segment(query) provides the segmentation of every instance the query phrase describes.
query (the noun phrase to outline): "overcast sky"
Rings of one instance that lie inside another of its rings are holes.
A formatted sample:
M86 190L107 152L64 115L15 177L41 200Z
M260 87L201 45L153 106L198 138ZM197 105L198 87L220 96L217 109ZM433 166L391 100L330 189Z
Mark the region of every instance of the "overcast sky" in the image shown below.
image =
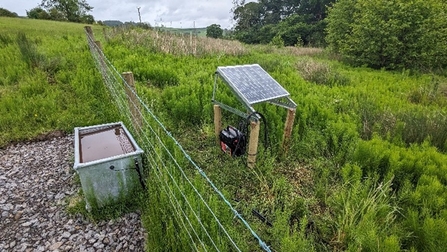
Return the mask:
M223 28L229 28L233 27L231 9L233 7L232 0L123 0L86 0L94 8L91 14L94 16L95 20L111 20L130 21L139 22L137 7L142 7L140 9L142 21L150 23L153 27L162 25L170 27L187 28L192 28L195 24L195 28L206 27L212 24L219 24ZM26 11L38 6L41 0L0 0L0 7L4 8L16 13L20 16L26 16Z

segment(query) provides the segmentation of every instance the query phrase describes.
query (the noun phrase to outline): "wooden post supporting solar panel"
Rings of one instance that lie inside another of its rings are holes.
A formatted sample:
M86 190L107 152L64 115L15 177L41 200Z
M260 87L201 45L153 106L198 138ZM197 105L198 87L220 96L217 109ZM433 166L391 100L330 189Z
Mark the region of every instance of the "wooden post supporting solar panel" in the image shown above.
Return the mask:
M247 164L249 168L253 168L255 166L257 153L259 137L260 125L260 121L252 121L250 125L250 133L248 151Z
M125 85L125 90L128 100L128 102L132 119L132 122L137 133L139 134L142 129L142 116L140 112L141 111L140 106L140 104L135 94L134 95L135 89L135 84L134 77L132 72L123 72L122 75L128 85L129 86Z
M216 143L219 147L220 145L220 141L219 136L220 132L222 129L222 120L221 107L218 105L214 105L213 110L214 108L214 121L215 129Z
M296 113L296 109L288 109L286 121L284 130L282 147L283 147L284 154L287 153L288 150L290 146L290 140L292 132L294 121Z

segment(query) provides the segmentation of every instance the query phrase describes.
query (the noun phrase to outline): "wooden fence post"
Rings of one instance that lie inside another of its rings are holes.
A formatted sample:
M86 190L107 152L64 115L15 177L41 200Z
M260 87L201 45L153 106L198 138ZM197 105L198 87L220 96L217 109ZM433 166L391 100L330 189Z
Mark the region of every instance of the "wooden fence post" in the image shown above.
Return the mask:
M133 74L132 72L123 72L122 75L129 87L125 86L125 89L132 118L132 122L137 133L139 134L142 129L142 117L141 113L140 104L136 96L132 91L132 89L135 93L135 83L134 79Z
M106 42L110 42L109 39L108 34L107 36L107 31L106 27L103 27L103 32L104 38Z
M89 36L93 39L94 42L94 36L93 31L91 27L92 26L85 26L84 28Z
M220 145L220 141L219 136L220 132L222 129L222 118L221 109L219 105L215 105L213 106L214 112L214 121L215 129L216 143L219 147Z
M282 145L284 153L287 153L288 149L290 146L290 140L292 132L294 121L296 113L296 109L288 109L286 122L285 125L283 137L283 141Z
M100 50L102 51L103 50L102 45L100 41L95 41L95 43Z
M257 153L259 136L260 126L260 121L252 121L250 125L250 133L248 151L247 164L249 168L253 168L255 166Z

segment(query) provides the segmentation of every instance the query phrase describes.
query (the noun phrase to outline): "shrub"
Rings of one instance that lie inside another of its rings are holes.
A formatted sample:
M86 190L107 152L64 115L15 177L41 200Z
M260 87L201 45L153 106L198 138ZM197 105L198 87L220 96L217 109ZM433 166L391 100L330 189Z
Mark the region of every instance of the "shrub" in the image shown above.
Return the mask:
M280 35L275 35L277 36L274 36L269 44L277 47L280 48L284 47L284 41Z
M36 7L27 12L27 14L28 18L37 19L43 19L48 20L52 19L52 18L48 12L40 7Z
M1 16L8 17L18 17L18 14L14 12L12 12L6 9L2 8L0 8L0 18Z
M357 65L367 65L371 67L392 69L401 68L414 68L424 70L443 68L447 66L447 46L444 42L447 38L447 15L445 11L446 3L442 1L431 0L427 1L420 0L412 1L400 0L396 1L368 0L339 0L329 10L326 40L333 51L341 53L347 60Z

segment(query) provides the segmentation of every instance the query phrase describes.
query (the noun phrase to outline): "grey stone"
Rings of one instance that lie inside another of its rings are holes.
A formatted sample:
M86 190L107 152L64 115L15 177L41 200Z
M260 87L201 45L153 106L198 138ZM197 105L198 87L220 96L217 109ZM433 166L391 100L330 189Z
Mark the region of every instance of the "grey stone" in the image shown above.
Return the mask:
M11 204L9 203L1 206L2 210L7 211L11 210L15 207Z
M53 251L59 249L63 244L63 242L57 242L55 243L54 243L48 248Z
M75 173L72 168L73 164L73 136L68 136L46 141L12 144L0 150L0 212L1 216L0 227L1 232L0 251L125 251L130 251L129 245L133 245L133 251L143 251L144 233L140 220L140 213L132 213L116 219L103 221L95 223L80 214L68 215L65 209L72 194L76 196L80 189L80 184L75 181Z
M28 227L32 225L33 223L30 221L24 223L20 226L24 227Z
M68 232L64 232L62 235L63 238L69 238L71 235L72 234Z
M95 249L100 249L104 248L104 244L103 244L100 242L95 242L97 243L93 244L93 247L97 248Z

